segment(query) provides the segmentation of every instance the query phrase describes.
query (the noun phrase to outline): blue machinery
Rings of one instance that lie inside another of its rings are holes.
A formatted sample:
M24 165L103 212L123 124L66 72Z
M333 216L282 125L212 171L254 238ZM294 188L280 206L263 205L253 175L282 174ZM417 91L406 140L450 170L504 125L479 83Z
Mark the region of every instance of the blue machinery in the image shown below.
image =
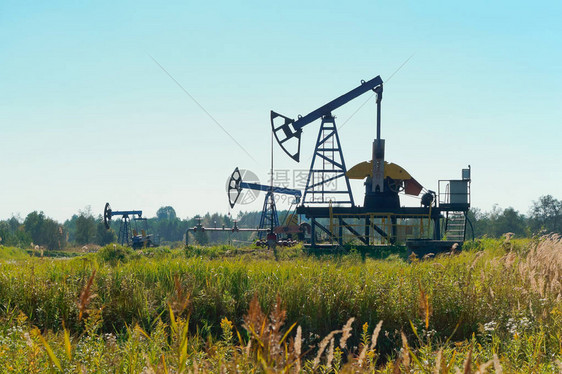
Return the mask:
M122 211L113 211L109 203L105 204L103 219L106 229L110 229L110 224L112 217L120 215L121 219L118 236L118 242L122 245L130 245L135 249L139 249L145 247L149 247L153 245L151 236L146 234L146 218L142 218L142 211L138 210ZM132 236L131 233L131 225L130 220L132 216L134 221L141 221L144 223L144 227L139 235L136 230L132 230Z
M243 189L246 189L258 191L265 191L266 193L259 225L259 229L269 229L271 231L280 226L279 220L275 203L275 194L283 194L293 196L297 205L300 201L301 197L301 191L294 189L272 186L268 186L260 184L244 182L241 174L238 168L235 168L228 182L228 194L230 207L233 208L238 200ZM259 231L259 237L262 239L266 231Z
M426 190L405 170L399 166L385 161L384 156L385 141L381 137L381 105L384 81L378 76L368 81L362 81L359 86L304 116L293 119L271 111L271 124L273 133L278 143L285 153L298 163L300 159L300 145L303 128L321 118L321 124L301 205L297 207L297 212L311 219L311 246L316 244L318 229L333 243L344 244L344 232L355 241L368 246L380 243L392 244L405 239L409 247L415 249L427 247L450 247L455 243L461 243L465 240L467 218L466 214L470 206L470 167L463 170L462 179L439 181L439 193ZM376 137L373 142L371 160L358 164L347 170L335 121L332 111L369 91L376 92L377 114ZM356 206L348 179L364 179L365 193L363 206ZM401 207L399 192L414 196L421 196L420 207ZM333 183L339 180L345 183Z

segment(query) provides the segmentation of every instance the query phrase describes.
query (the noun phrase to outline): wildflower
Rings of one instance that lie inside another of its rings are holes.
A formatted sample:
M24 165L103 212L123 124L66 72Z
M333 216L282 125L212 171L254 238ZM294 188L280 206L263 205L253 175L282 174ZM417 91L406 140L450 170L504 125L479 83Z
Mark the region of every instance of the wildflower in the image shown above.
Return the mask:
M497 326L497 322L493 321L491 321L483 325L484 330L488 332L494 332Z
M26 339L26 345L27 343L28 347L32 348L33 346L33 341L31 339L29 332L25 332L24 335L25 341Z
M105 333L104 336L108 346L113 347L115 347L117 343L117 339L115 335L111 333Z
M233 322L229 321L227 317L224 317L221 321L220 325L223 333L223 338L225 342L227 344L231 342L233 337L233 332L232 334L233 326Z

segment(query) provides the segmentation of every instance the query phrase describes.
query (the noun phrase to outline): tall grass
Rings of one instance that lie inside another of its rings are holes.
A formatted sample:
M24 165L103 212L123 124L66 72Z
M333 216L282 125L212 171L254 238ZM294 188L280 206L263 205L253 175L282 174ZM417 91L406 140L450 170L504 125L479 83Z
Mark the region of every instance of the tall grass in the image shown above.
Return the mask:
M441 371L462 368L467 360L475 371L479 364L493 366L495 353L504 368L527 368L529 372L547 372L554 369L562 356L562 301L560 281L562 270L562 244L558 236L534 241L482 241L456 256L440 256L431 260L410 262L397 258L382 261L362 257L358 254L319 258L291 253L284 260L274 261L271 253L249 251L234 254L226 247L218 257L214 250L166 251L144 255L129 253L117 259L111 256L112 247L105 248L103 254L68 260L31 259L0 265L0 315L6 323L0 324L0 337L21 348L26 330L34 340L32 325L43 331L57 358L65 355L65 330L74 336L77 358L83 346L95 345L100 362L114 359L116 365L151 365L157 368L165 364L178 370L181 360L191 357L182 367L216 369L223 365L248 365L253 368L284 367L329 371L351 363L357 365L360 356L367 367L385 372L397 366L433 370L439 357ZM85 307L81 301L81 294L87 287L89 299ZM347 337L345 349L338 345L345 329ZM380 333L370 336L381 319ZM46 346L39 340L26 348ZM252 343L262 347L263 352L252 351ZM295 354L297 335L302 353ZM110 355L109 346L121 353L117 356ZM375 339L376 347L363 351ZM140 356L123 361L132 352ZM287 358L278 352L293 352ZM20 325L22 334L12 331ZM324 350L317 361L319 346ZM269 333L263 328L273 324ZM48 363L49 354L41 356Z

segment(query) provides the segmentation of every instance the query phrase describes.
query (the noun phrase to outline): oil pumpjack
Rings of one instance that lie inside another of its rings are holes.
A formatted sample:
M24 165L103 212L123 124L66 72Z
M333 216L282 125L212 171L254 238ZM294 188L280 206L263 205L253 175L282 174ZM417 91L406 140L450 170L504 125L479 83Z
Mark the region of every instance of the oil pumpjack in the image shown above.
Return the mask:
M276 234L284 233L286 234L297 233L301 233L301 228L290 224L289 219L285 219L284 224L280 226L275 200L275 194L281 194L294 197L294 204L298 204L301 197L301 191L294 189L273 186L273 180L270 186L249 182L243 181L243 173L236 167L230 176L227 185L227 191L230 207L234 208L240 197L244 189L255 191L262 191L266 192L259 225L257 228L239 228L236 220L233 227L204 227L201 218L197 217L198 221L197 225L191 228L188 228L185 234L185 245L189 246L189 233L208 232L238 233L239 232L257 232L259 239L257 243L260 246L272 245L263 239L267 236L271 238L275 237L274 241L277 242ZM297 243L292 240L283 240L278 244L287 245L293 245Z
M152 236L147 234L147 222L146 218L142 217L142 211L138 210L118 211L113 211L109 203L106 203L104 209L103 218L104 226L109 231L112 218L116 216L121 217L118 235L118 242L122 245L130 246L134 249L140 249L144 247L150 247L155 246ZM139 235L137 228L133 228L131 233L131 216L135 222L135 223L142 222L143 226Z
M317 120L322 120L301 205L297 207L297 213L305 216L311 220L311 245L316 246L318 228L331 243L344 244L344 235L367 246L379 244L393 244L404 240L410 248L419 250L424 248L441 249L449 248L455 243L463 243L466 234L467 212L470 206L470 167L462 171L462 180L439 180L438 193L425 189L404 169L396 164L385 161L385 140L381 138L381 105L384 81L378 76L368 81L362 81L359 86L304 116L299 116L297 120L271 111L271 121L272 131L280 147L295 161L300 161L300 145L303 128ZM347 170L340 141L332 111L371 90L375 92L377 109L376 137L373 142L371 160L360 163ZM349 179L365 179L365 193L363 206L357 206L354 201ZM399 193L421 197L420 207L401 207ZM334 186L334 181L344 181L338 186Z
M228 194L230 207L233 208L241 195L243 189L266 192L262 211L258 228L264 231L259 231L259 238L262 239L266 234L266 229L270 229L270 233L276 231L275 233L293 231L297 232L299 228L292 228L286 219L281 227L278 215L275 200L275 194L280 194L294 197L293 204L299 204L302 194L300 190L281 187L273 185L273 180L270 186L264 185L257 183L251 183L243 181L241 171L236 167L229 179L228 186ZM284 228L280 230L275 230L280 227Z

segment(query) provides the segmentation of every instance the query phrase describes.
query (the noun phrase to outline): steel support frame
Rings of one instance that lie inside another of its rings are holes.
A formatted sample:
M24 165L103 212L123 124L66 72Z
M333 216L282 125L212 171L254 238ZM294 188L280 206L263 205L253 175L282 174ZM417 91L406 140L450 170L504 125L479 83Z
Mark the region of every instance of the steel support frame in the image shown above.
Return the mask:
M279 221L275 201L275 197L273 191L268 191L265 197L261 215L260 220L259 229L263 230L268 229L273 230L273 228L279 226ZM259 231L259 238L262 240L266 233L265 231Z
M322 117L322 122L319 131L303 197L303 203L314 204L325 204L331 201L333 203L355 205L349 179L346 175L347 171L340 140L337 131L335 119L330 113ZM331 191L326 189L327 184L341 178L345 179L345 188ZM327 197L335 194L343 196L337 200L332 200ZM322 168L314 168L317 161L322 161ZM326 144L332 142L332 146L326 147ZM325 178L325 174L332 174L332 176ZM310 196L309 202L306 198ZM320 198L316 197L320 194Z
M122 217L122 218L119 230L118 239L118 243L119 241L121 245L125 245L129 246L130 228L130 219L127 214Z
M343 228L345 228L356 238L366 245L370 245L371 229L387 239L390 243L394 242L397 236L396 222L400 218L429 218L433 223L433 227L432 240L442 240L442 235L440 222L443 217L443 213L447 211L434 207L430 208L420 207L402 207L399 209L388 210L375 212L368 211L362 207L315 207L299 206L297 209L297 214L302 214L311 220L311 244L314 248L316 244L316 228L318 228L329 236L331 240L337 240L339 245L343 245ZM372 214L385 215L391 219L392 232L388 233L372 222L371 217ZM320 219L330 219L330 214L339 220L338 233L332 232L318 221ZM354 229L349 223L345 221L346 218L353 219L364 220L365 233L363 235Z

